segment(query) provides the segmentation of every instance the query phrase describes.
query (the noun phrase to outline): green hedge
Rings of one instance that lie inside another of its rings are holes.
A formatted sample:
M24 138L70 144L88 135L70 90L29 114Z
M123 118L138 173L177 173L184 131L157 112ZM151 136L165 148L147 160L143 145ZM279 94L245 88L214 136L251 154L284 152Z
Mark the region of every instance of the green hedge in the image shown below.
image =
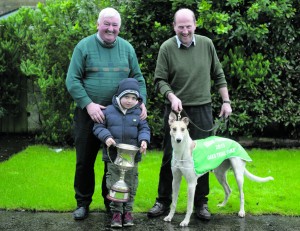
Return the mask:
M160 146L163 134L162 125L163 107L162 96L155 91L153 77L158 51L161 43L174 34L172 24L174 12L179 8L188 7L196 12L198 33L208 36L214 41L227 78L233 109L229 131L231 136L264 136L294 138L299 138L300 124L300 106L298 102L300 85L299 76L299 30L297 30L299 23L299 4L297 0L273 1L264 0L250 1L229 0L225 1L181 1L177 0L161 1L117 1L85 0L77 1L47 0L45 5L39 3L36 9L21 8L18 13L0 22L0 33L2 37L0 44L0 91L7 94L1 94L0 109L0 118L18 103L18 83L11 83L11 74L33 79L36 86L36 97L41 119L41 131L38 136L41 141L53 144L72 142L72 124L74 104L65 87L65 80L70 58L74 47L81 38L96 32L96 21L100 10L106 6L114 6L121 12L122 18L121 36L130 41L136 50L143 74L146 79L148 91L148 119L153 135L153 146ZM214 114L217 119L221 103L218 93L213 89L213 102Z

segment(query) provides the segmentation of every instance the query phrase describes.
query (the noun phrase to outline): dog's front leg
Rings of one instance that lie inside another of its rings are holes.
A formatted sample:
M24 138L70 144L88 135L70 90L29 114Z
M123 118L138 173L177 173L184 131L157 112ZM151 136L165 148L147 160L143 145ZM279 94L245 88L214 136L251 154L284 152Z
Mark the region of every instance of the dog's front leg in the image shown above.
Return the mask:
M187 211L184 219L180 224L180 226L188 226L193 209L193 204L194 200L195 190L197 182L198 181L194 180L190 182L188 182L188 196Z
M172 202L170 211L167 217L164 218L164 221L171 221L175 213L178 197L182 176L181 172L175 169L174 172L172 168L173 179L172 184L172 192L173 190L172 197Z

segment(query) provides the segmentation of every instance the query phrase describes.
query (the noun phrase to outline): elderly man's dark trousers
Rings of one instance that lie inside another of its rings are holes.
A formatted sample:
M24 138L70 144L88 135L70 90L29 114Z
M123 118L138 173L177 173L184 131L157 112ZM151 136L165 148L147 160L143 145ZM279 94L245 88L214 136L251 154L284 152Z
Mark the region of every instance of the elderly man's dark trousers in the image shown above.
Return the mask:
M94 166L97 155L100 148L101 143L99 139L95 137L92 130L94 123L91 119L86 110L87 109L81 109L77 107L74 114L74 130L76 154L76 166L74 184L75 194L75 198L77 202L77 207L88 207L92 201L92 197L94 193L95 185L95 179ZM107 169L105 165L104 175L102 181L102 196L103 196L105 205L110 202L106 198L108 191L106 187L106 175Z

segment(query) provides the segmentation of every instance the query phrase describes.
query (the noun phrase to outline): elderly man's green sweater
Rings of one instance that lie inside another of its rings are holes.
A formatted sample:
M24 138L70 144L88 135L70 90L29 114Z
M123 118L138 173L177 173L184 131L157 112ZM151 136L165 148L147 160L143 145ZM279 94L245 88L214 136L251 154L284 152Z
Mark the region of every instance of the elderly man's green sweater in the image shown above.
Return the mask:
M159 92L166 97L166 102L168 105L167 94L171 92L175 94L182 102L183 106L197 106L212 102L211 101L211 85L212 79L216 88L219 88L227 86L224 73L216 53L215 47L210 39L206 37L198 35L195 35L195 44L188 47L181 46L179 49L175 36L164 42L161 47L159 53L155 73L155 82Z
M68 90L72 97L80 108L84 108L91 102L106 106L112 103L112 97L117 92L118 84L122 79L130 77L134 78L139 82L141 94L143 98L143 102L146 103L146 90L145 81L142 75L135 52L131 44L118 36L115 43L110 47L104 44L98 39L96 33L80 41L75 48L71 60L66 80L66 85Z

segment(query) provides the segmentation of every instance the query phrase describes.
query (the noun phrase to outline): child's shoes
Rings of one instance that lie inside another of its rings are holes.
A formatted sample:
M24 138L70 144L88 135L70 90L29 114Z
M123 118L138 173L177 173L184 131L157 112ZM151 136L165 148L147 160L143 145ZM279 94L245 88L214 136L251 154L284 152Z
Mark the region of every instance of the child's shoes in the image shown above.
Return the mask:
M121 216L122 216L120 212L114 212L112 218L111 223L111 227L114 228L121 228L122 226L122 221Z
M131 212L125 212L123 216L123 226L125 227L132 226L134 225L133 220L134 220Z

